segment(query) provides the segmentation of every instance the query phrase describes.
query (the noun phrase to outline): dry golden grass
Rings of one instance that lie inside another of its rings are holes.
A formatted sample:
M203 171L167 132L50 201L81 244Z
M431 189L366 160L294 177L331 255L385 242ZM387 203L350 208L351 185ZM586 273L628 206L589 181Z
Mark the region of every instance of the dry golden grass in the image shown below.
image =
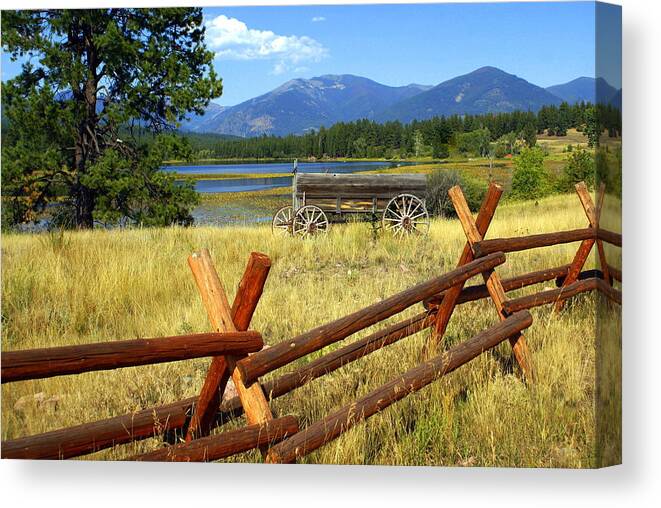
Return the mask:
M231 300L251 250L268 253L274 265L252 324L271 345L453 268L465 240L458 221L436 219L428 237L396 240L384 234L373 240L369 224L361 223L334 226L328 236L307 240L274 238L266 226L222 228L177 228L28 235L10 234L2 237L2 300L3 350L7 350L156 336L210 329L186 262L189 253L208 246ZM513 367L507 343L375 416L306 458L307 462L328 463L564 467L588 467L596 464L595 409L595 305L597 294L577 296L559 317L548 308L533 309L534 322L527 335L538 373L538 383L527 388ZM209 360L196 360L8 384L2 386L2 440L112 416L194 395L200 390ZM303 426L378 386L418 363L426 334L421 333L353 363L272 403L276 415L295 414ZM530 233L584 227L586 220L575 195L547 197L538 203L504 203L497 212L489 237L522 235ZM457 343L496 322L496 314L488 300L461 306L455 312L444 343ZM505 276L570 262L577 244L508 255L508 263L498 270ZM160 446L159 438L96 453L89 458L112 459ZM28 404L21 409L13 408L20 397L41 392L61 398L57 405ZM232 458L239 461L260 460L259 454L249 453ZM420 312L417 306L405 314Z

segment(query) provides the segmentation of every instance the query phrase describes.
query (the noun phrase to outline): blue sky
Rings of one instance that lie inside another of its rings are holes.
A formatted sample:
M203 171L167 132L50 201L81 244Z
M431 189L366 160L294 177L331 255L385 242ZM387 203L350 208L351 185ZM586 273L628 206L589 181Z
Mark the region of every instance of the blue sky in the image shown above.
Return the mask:
M595 8L592 2L560 3L539 3L449 4L245 7L204 8L208 46L216 52L215 66L224 83L224 94L214 102L224 105L233 105L266 92L295 77L307 78L324 74L356 74L392 86L413 83L434 85L486 65L495 66L541 86L563 83L580 76L594 76L595 34ZM18 67L2 55L2 80L16 74Z

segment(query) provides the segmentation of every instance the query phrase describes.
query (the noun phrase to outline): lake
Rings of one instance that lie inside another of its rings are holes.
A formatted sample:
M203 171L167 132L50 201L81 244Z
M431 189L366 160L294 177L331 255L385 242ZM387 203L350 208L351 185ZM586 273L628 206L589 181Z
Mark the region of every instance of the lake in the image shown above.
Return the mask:
M163 166L162 170L193 176L197 175L258 174L268 174L281 173L285 175L291 175L293 164L289 162L285 163L278 162L276 163L230 163ZM284 176L280 177L248 178L208 179L196 180L196 190L201 193L245 192L290 186L292 181L292 176ZM395 163L380 161L370 161L366 162L299 162L297 171L305 173L350 173L395 167L399 165L415 165L415 162L405 162Z

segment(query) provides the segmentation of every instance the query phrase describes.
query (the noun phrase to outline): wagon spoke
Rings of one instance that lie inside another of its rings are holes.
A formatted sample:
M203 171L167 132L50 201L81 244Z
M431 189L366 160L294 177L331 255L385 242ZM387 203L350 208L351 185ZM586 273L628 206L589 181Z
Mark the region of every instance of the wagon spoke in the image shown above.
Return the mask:
M422 204L421 202L417 202L416 205L416 207L411 211L409 215L413 215L420 207Z
M403 216L405 215L403 208L405 205L405 203L403 199L401 200L403 201L397 201L397 208L399 212L400 210L401 216ZM402 207L401 209L400 207L400 203Z
M409 198L409 204L406 212L409 217L412 213L411 208L413 207L414 201L412 198Z
M400 220L403 218L402 215L399 214L393 209L388 208L386 211L386 212L391 214L395 216Z

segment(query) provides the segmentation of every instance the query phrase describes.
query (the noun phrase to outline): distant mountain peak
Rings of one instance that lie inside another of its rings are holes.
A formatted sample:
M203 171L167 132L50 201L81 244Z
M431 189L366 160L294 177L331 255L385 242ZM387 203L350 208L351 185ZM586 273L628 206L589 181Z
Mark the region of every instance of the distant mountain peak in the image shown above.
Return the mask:
M387 86L367 78L348 74L327 74L308 79L298 78L287 81L272 91L227 109L214 118L213 132L242 136L255 136L265 134L283 135L292 133L299 134L318 129L322 126L328 127L340 121L346 122L364 118L371 118L391 105L431 88L424 85L409 85L398 87ZM188 124L188 130L200 131L201 127ZM211 128L207 121L203 128Z
M325 74L308 79L298 78L287 81L272 91L221 111L216 108L204 114L200 123L193 118L184 128L200 132L207 131L238 136L244 136L300 134L339 122L348 122L364 118L380 121L396 120L404 122L436 116L449 116L455 114L481 114L523 110L538 111L543 105L559 104L563 100L558 95L494 66L483 66L467 74L450 79L434 86L413 83L403 86L388 86L364 77L348 74Z
M582 76L568 82L547 87L546 90L563 100L569 103L574 103L583 101L586 102L596 103L597 101L607 103L613 100L618 90L612 86L602 77L595 78L593 77Z
M559 98L540 87L529 82L524 79L492 66L483 66L471 72L445 81L430 89L394 105L377 115L377 120L385 121L397 119L404 122L409 122L415 119L426 119L437 116L507 112L518 110L527 111L538 111L543 105L557 104L561 102Z
M499 68L492 66L483 66L479 68L478 68L468 74L471 74L495 73L512 75L508 73Z

